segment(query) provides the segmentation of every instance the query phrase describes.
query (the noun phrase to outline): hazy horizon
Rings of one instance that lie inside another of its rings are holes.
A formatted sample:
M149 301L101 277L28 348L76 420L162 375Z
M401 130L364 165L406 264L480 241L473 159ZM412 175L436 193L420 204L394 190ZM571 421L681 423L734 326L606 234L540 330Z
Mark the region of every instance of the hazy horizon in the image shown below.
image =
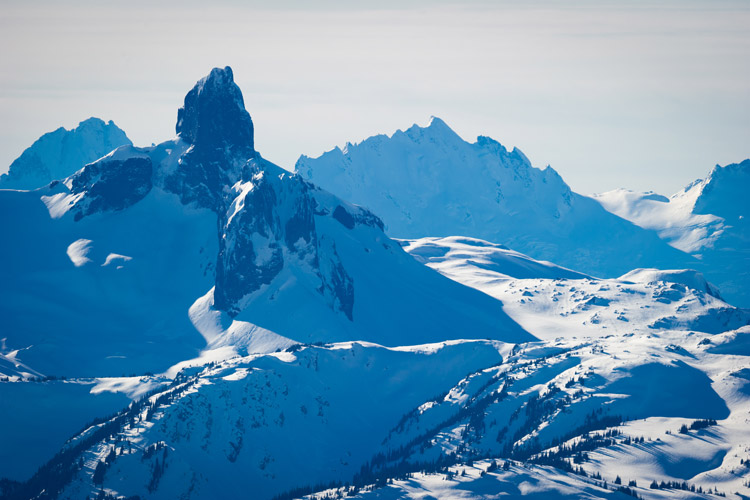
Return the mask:
M9 2L2 11L0 40L11 49L2 52L0 155L0 173L40 135L62 126L70 128L91 115L116 122L138 146L172 138L177 111L187 90L213 67L231 65L255 125L257 149L267 158L291 170L298 155L317 156L333 147L429 122L429 116L439 116L467 141L486 134L510 148L520 148L536 167L553 166L576 191L587 194L623 187L669 194L706 175L715 164L737 163L750 156L750 29L750 6L740 2L635 2L584 2L572 7L553 1L522 3L471 2L467 4L412 2L405 8L394 2L379 5L326 3L310 7L299 1L282 8L227 0L209 9L194 1L153 7L143 1L120 6L78 0L67 4Z

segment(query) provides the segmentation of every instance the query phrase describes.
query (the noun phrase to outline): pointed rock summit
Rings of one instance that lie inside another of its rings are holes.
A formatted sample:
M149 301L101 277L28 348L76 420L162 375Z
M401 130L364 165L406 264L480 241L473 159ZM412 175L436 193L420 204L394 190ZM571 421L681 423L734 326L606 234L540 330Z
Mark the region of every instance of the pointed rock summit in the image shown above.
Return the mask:
M198 81L191 91L186 95L183 107L178 110L176 132L183 140L196 146L215 147L223 145L239 150L254 151L254 132L252 120L245 108L242 94L238 86L234 83L232 69L228 65L224 68L214 68L209 75Z
M182 156L179 169L165 179L165 189L178 194L184 203L196 203L200 206L223 212L233 198L229 188L242 178L242 169L248 160L258 157L254 149L254 129L250 115L245 109L241 91L234 82L232 69L228 66L224 68L214 68L209 75L198 81L185 97L184 106L178 110L176 131L181 140L193 146Z

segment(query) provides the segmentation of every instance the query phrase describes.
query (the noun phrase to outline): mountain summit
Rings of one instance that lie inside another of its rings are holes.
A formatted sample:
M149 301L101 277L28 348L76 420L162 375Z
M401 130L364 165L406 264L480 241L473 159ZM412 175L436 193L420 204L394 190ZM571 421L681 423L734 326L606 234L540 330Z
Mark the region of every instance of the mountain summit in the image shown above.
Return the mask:
M252 120L245 108L242 93L234 82L232 69L228 66L224 68L214 68L209 75L198 81L185 97L184 106L178 110L176 131L183 145L190 145L182 156L179 166L171 173L166 173L165 188L179 194L184 203L193 203L217 211L225 210L235 196L229 189L243 178L242 169L248 160L255 158L257 154L254 149L254 129Z
M91 117L79 123L77 127L70 130L61 127L54 131L44 134L28 148L10 165L8 173L0 176L0 189L35 189L43 186L56 179L67 177L80 169L86 164L96 160L119 146L132 144L126 134L111 121L105 122L99 118Z
M222 69L216 67L204 78L198 81L191 91L186 95L183 107L178 110L176 132L183 140L198 147L214 148L221 147L228 147L239 151L254 152L254 132L252 119L245 108L242 94L239 88L234 82L232 69L228 66Z
M0 497L4 500L88 498L161 500L172 499L404 498L616 498L631 495L648 500L719 497L722 491L747 493L750 313L727 305L701 274L684 270L639 269L618 279L601 280L476 238L456 237L390 240L379 217L262 158L254 149L252 123L229 68L215 69L189 92L179 113L176 138L151 147L121 146L70 175L33 191L0 190L0 296ZM390 138L380 136L332 155L345 174L335 177L356 192L370 179L392 183L374 186L416 229L489 228L539 252L592 261L642 258L628 254L648 245L641 230L571 191L553 169L534 169L523 154L484 137L468 145L437 118L427 128L413 127ZM714 193L719 203L727 191L716 184Z
M750 205L746 199L750 181L750 158L742 162L713 168L705 179L696 180L680 191L668 197L651 192L642 193L619 189L595 195L595 199L607 210L644 228L655 231L662 239L674 247L697 257L700 263L697 267L721 289L723 297L733 304L742 307L750 307Z

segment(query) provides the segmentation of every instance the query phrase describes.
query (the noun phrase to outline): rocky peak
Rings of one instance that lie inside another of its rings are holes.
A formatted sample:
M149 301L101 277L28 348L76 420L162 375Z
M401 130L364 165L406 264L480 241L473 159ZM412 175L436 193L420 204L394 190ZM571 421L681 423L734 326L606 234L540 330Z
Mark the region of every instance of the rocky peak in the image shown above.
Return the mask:
M250 152L254 151L254 133L252 120L245 108L242 94L238 86L234 83L232 69L228 66L224 68L213 68L209 75L198 81L185 97L184 106L178 110L176 132L185 141L199 147L213 147L227 146L233 149Z
M180 168L165 179L164 188L179 195L184 203L191 203L223 213L234 197L230 187L242 179L242 168L248 160L258 157L254 149L253 124L250 115L245 109L241 91L234 82L231 68L227 66L223 69L215 68L204 78L198 81L185 97L184 106L179 109L176 130L182 140L192 145L180 159Z

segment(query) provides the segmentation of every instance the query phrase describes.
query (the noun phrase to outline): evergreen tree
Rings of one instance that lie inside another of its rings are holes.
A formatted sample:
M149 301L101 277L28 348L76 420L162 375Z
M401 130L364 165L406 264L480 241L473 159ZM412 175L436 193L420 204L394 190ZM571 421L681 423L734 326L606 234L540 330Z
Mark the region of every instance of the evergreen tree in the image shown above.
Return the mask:
M92 479L95 484L102 485L103 481L106 470L106 465L103 461L99 461L94 472Z

